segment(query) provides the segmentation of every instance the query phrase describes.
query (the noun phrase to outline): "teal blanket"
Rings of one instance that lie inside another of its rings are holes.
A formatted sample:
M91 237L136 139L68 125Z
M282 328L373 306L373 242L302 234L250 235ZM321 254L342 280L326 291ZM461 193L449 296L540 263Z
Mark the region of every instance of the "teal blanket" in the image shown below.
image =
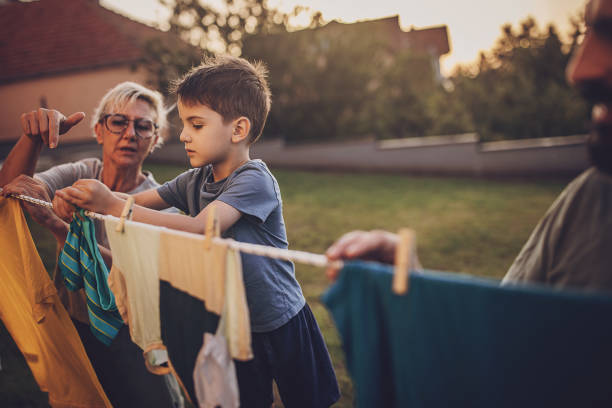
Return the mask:
M390 267L372 263L354 262L346 265L337 282L323 295L323 301L331 313L341 336L349 371L354 382L357 407L607 407L612 407L612 295L553 290L547 287L525 286L499 286L499 282L461 275L428 271L411 274L409 293L401 297L391 292L392 271Z

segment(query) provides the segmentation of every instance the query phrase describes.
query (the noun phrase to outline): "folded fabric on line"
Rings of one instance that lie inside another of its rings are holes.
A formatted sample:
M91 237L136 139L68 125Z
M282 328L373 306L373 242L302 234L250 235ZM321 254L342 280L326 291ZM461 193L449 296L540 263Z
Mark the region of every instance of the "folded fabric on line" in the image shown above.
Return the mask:
M53 407L111 407L68 314L64 308L37 252L18 201L0 197L0 247L3 251L0 263L0 317L23 355L33 375L41 390L49 393L49 404Z
M108 285L107 280L109 273L97 246L94 223L84 215L84 211L80 209L74 214L66 241L58 259L58 266L63 276L65 286L70 290L75 291L81 288L85 290L91 333L105 345L110 345L124 323L116 307L114 296Z
M338 280L322 298L331 313L342 337L347 364L355 385L357 406L366 407L468 406L473 407L612 406L612 390L609 372L612 365L612 296L606 294L556 290L546 287L529 285L499 286L499 282L462 275L427 271L410 275L409 293L399 296L391 292L393 273L391 267L366 262L352 262L345 265Z

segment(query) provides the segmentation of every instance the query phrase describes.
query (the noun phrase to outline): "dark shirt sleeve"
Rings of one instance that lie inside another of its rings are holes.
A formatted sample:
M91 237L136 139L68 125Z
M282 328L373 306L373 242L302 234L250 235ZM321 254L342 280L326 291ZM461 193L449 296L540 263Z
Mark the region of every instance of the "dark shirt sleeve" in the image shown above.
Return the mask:
M164 184L157 188L158 193L167 204L180 210L186 213L189 213L187 199L187 188L189 183L193 177L195 169L191 169L179 175L174 179L164 183Z
M233 207L243 214L260 222L265 222L268 217L280 204L280 198L277 185L274 179L270 173L264 169L257 166L249 166L242 169L229 181L226 189L221 193L217 199Z

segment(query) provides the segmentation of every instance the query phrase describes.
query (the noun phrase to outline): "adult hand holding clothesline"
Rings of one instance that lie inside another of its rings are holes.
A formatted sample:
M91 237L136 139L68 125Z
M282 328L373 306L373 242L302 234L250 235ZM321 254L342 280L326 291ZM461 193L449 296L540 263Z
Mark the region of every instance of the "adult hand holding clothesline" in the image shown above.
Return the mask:
M42 182L26 175L19 175L12 181L3 187L1 195L5 197L21 195L27 196L47 202L51 201L47 188ZM43 226L51 229L54 223L59 221L51 208L36 205L26 201L20 201L21 205L23 206L36 222Z
M387 264L397 264L398 247L400 244L400 235L382 230L373 230L371 231L353 231L345 234L330 246L326 252L327 258L331 261L356 259L374 261ZM338 275L340 269L332 265L326 269L326 274L330 280L335 281ZM416 268L420 270L421 266L416 251L412 249L408 262Z
M54 204L53 208L37 205L27 201L20 201L22 206L38 224L46 228L53 234L60 246L64 245L69 228L68 224L72 218L72 214L75 210L75 207L63 201L59 205L63 212L57 212L58 207ZM41 181L27 175L21 174L3 187L0 194L5 197L22 195L47 202L51 201L49 195L46 185ZM63 217L64 213L69 215Z

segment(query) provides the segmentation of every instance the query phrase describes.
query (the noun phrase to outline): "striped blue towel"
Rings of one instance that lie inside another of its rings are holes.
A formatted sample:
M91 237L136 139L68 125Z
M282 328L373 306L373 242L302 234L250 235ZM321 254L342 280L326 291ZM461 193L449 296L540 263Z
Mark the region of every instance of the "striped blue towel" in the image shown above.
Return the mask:
M65 244L59 256L59 268L62 274L64 283L69 290L75 291L84 287L85 291L91 332L105 345L110 345L124 323L117 309L114 296L109 287L107 280L109 272L98 249L95 234L95 227L93 221L84 215L84 211L80 209L74 214Z

